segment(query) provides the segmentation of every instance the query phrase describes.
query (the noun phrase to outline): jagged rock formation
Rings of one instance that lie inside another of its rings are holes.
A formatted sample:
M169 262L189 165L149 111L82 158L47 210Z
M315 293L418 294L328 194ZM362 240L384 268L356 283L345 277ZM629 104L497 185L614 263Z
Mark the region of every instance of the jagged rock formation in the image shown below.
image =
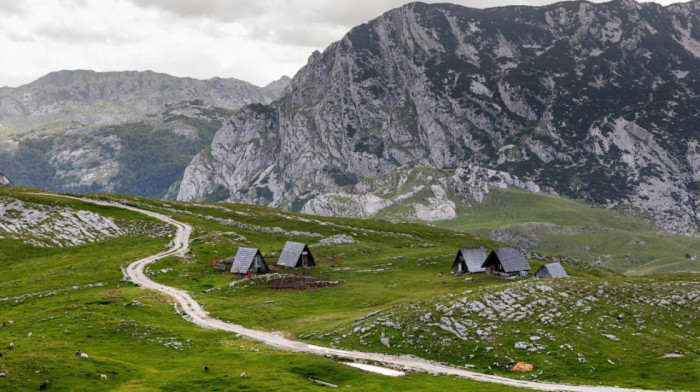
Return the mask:
M100 127L82 127L46 135L39 132L30 133L17 140L10 140L0 143L0 164L17 185L63 192L114 192L155 197L166 197L169 189L175 182L175 188L185 168L195 154L210 143L216 130L232 115L232 111L210 106L198 100L167 104L159 113L145 116L139 121Z
M198 99L217 107L236 109L251 103L269 103L278 98L281 91L290 81L286 76L264 87L259 87L240 80L215 78L207 80L199 80L191 78L180 78L150 71L100 72L78 70L53 72L31 83L16 88L0 87L0 126L26 132L47 123L76 122L86 125L101 125L121 123L138 120L141 116L158 111L167 103Z
M0 172L0 187L6 187L13 186L13 184L11 180L2 174L2 172Z
M652 214L659 228L687 234L696 233L698 216L692 190L698 188L700 109L700 1L663 6L652 3L639 4L631 0L618 0L607 3L568 2L542 7L510 7L480 10L453 5L411 3L355 28L323 52L315 52L285 90L283 98L271 105L249 105L217 132L210 147L196 156L187 168L177 196L181 200L198 199L214 193L232 199L310 211L346 214L338 205L350 200L349 207L366 216L382 206L387 187L372 188L364 185L414 166L433 168L442 173L423 184L441 209L425 216L448 216L450 205L444 201L457 194L462 199L478 199L449 185L459 184L470 190L474 184L448 180L459 171L478 166L509 174L515 181L606 206L630 204Z

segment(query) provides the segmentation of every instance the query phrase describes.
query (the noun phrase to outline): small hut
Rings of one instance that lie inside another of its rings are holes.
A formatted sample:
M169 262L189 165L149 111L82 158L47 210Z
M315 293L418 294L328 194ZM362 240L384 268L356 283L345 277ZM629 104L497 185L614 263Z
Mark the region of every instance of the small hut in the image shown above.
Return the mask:
M470 248L460 248L452 265L452 271L456 274L484 272L486 268L482 268L482 264L487 257L484 247L472 247Z
M215 263L214 265L213 263L213 268L220 271L227 271L226 264L222 263Z
M508 277L517 276L527 276L530 266L523 254L519 250L509 247L505 247L503 248L497 248L493 249L481 266L485 269L486 274Z
M542 278L558 278L569 277L565 271L560 263L556 262L557 263L551 263L543 265L535 274L535 277Z
M231 269L231 273L244 275L249 273L260 274L264 274L269 272L269 269L262 256L258 248L240 247L234 259L233 264Z
M289 268L312 268L316 266L313 256L306 244L292 241L287 241L277 263L278 266Z
M235 257L230 257L226 259L225 259L214 264L214 268L220 270L228 272L230 272L233 264L235 260Z

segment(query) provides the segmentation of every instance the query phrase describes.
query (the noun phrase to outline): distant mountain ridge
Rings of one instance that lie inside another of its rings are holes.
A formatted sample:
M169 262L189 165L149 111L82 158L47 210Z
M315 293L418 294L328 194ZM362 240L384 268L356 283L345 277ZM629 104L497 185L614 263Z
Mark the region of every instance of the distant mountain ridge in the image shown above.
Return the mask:
M170 188L175 184L175 190L185 168L195 154L210 143L216 130L233 114L232 110L213 107L200 100L192 100L168 104L156 113L144 116L139 120L104 126L79 126L73 129L53 131L49 133L39 131L29 133L20 138L14 138L0 144L0 166L14 181L16 185L45 189L61 192L113 192L162 198L167 196Z
M217 107L236 109L251 103L267 104L277 99L290 80L286 76L262 88L241 80L216 78L205 80L178 77L150 71L99 72L84 70L66 71L51 73L31 83L16 88L0 87L0 126L17 130L21 133L28 131L42 124L60 121L67 122L76 122L86 125L97 125L114 124L137 120L144 115L156 112L168 103L198 99Z
M518 188L562 194L606 206L630 205L650 215L660 228L691 235L697 232L700 207L697 194L700 174L700 4L698 0L663 7L653 3L639 4L631 0L617 0L605 3L564 2L542 7L507 7L479 10L448 4L410 3L357 27L321 53L316 51L293 79L282 98L270 105L248 105L217 132L210 148L198 154L186 170L178 195L179 200L195 200L214 193L227 199L258 203L330 215L371 215L402 203L408 207L407 217L445 219L455 215L455 203L477 202L490 187L515 184Z

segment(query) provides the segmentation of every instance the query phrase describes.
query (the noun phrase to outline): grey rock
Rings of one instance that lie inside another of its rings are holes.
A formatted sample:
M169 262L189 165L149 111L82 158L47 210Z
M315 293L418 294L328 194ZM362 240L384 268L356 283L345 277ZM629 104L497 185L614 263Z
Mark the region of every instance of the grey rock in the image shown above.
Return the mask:
M400 201L408 218L443 219L453 216L453 195L466 204L483 200L490 187L513 187L537 193L543 189L609 207L626 203L652 215L659 228L693 236L697 231L697 201L690 190L698 184L698 126L692 119L700 110L696 98L700 76L700 4L691 2L662 7L656 4L616 1L599 4L581 2L559 3L542 7L516 7L480 10L446 4L409 3L356 28L322 52L315 52L285 90L283 98L269 105L248 105L219 130L210 147L196 156L186 170L177 195L178 200L198 200L224 187L231 199L327 215L369 216Z
M11 180L2 174L2 172L0 172L0 187L8 187L13 186L13 184Z

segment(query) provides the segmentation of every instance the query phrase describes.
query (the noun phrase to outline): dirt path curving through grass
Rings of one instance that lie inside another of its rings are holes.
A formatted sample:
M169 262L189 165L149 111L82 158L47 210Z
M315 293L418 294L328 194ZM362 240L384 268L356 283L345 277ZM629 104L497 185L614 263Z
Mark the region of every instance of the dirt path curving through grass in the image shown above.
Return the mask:
M545 391L598 392L640 392L649 390L623 388L604 386L587 386L518 380L505 377L484 374L435 363L420 358L409 356L397 356L331 348L314 345L286 338L277 333L254 330L235 324L222 321L210 316L186 291L157 283L146 276L144 270L147 265L165 257L184 254L189 248L189 239L192 229L190 225L183 223L163 214L117 203L74 197L62 196L94 204L122 208L141 213L175 226L177 230L171 248L165 251L131 263L126 270L130 279L144 288L166 294L175 300L186 314L188 320L201 327L226 331L260 341L277 348L292 351L364 361L373 361L418 371L462 377L473 380L529 389Z

